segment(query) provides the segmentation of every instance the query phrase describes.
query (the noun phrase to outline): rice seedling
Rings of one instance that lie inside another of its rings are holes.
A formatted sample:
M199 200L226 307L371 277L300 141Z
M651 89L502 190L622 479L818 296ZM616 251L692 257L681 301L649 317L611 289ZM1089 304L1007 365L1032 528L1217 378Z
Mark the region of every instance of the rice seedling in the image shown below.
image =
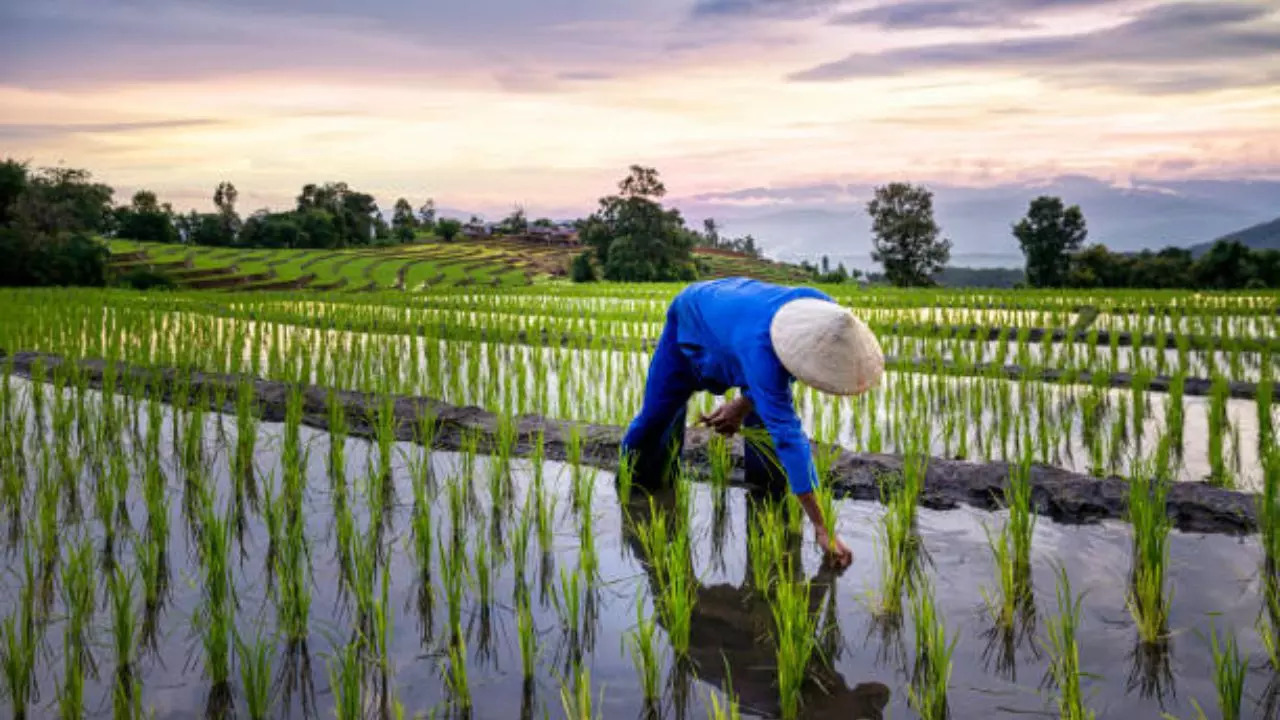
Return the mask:
M521 661L522 678L527 686L532 682L536 670L537 652L537 632L534 623L529 596L525 593L516 596L516 619L518 639Z
M901 483L893 483L887 491L885 501L886 509L880 520L878 538L880 588L874 603L875 613L884 618L893 618L901 615L901 603L904 592L917 580L920 569L920 540L915 527L916 501L919 491L917 480L909 479L914 473L903 473Z
M1224 448L1224 441L1228 429L1227 402L1229 395L1229 387L1226 377L1217 374L1213 379L1208 410L1208 456L1210 467L1209 481L1216 485L1229 487L1234 483L1228 469Z
M275 557L275 597L277 612L277 624L286 640L290 642L305 642L309 633L308 628L311 604L310 577L310 562L308 544L301 521L290 522L278 553Z
M416 561L419 575L419 581L430 593L431 583L431 574L434 534L432 510L429 502L426 497L426 483L416 479L412 484L414 499L410 523L411 523L412 541L411 547ZM429 461L424 460L424 465Z
M229 518L218 513L209 498L203 504L199 536L200 544L200 557L203 573L204 596L199 618L202 643L205 651L205 671L214 686L226 686L230 677L230 653L233 618L234 589L230 563L231 524Z
M334 699L334 717L338 720L360 720L364 717L363 666L361 655L361 640L357 637L342 647L328 663L330 686Z
M3 671L5 686L15 718L19 720L25 718L35 686L35 666L40 638L40 629L37 623L35 602L36 580L32 556L28 545L23 546L23 583L18 594L16 606L0 626L0 671Z
M441 582L446 598L450 631L455 639L462 634L461 627L461 607L464 583L467 577L468 571L466 564L465 549L451 544L447 549L442 539L438 539L437 547L441 572Z
M530 487L515 527L515 531L512 539L511 556L514 578L513 592L517 597L527 592L525 575L529 544L533 530L533 514L532 510L533 496L533 488Z
M713 486L719 487L728 485L732 462L728 443L725 438L717 433L712 433L708 439L706 446L706 453L710 471L710 479Z
M636 669L645 703L649 706L655 706L660 696L659 682L661 670L656 641L656 624L653 618L645 614L643 598L638 594L635 601L637 621L636 626L625 634L624 641Z
M1168 537L1171 525L1166 508L1167 485L1159 480L1145 480L1135 477L1130 480L1128 515L1134 534L1132 578L1127 603L1143 643L1158 643L1166 638L1171 593L1166 592L1166 568L1168 560Z
M654 604L663 619L673 651L681 657L688 652L693 604L696 600L696 590L691 561L688 530L684 523L676 522L670 525L665 513L659 511L650 497L650 520L637 528L637 534L648 564L653 571L658 589Z
M1234 634L1229 634L1221 641L1216 626L1211 626L1211 650L1214 667L1213 679L1216 688L1220 713L1223 720L1239 720L1241 713L1245 678L1248 670L1247 660L1241 656Z
M634 479L635 457L631 452L621 452L616 476L617 484L617 495L621 504L625 508L629 505L631 497L632 487Z
M952 667L952 658L958 634L949 638L944 620L935 604L931 584L924 580L914 585L910 591L910 604L915 643L915 657L913 678L908 690L909 703L924 720L941 720L948 717L947 689L949 685Z
M1073 595L1065 567L1059 565L1056 590L1057 598L1057 612L1046 620L1046 641L1045 648L1049 656L1047 678L1057 687L1059 716L1065 720L1091 720L1096 716L1085 705L1080 679L1085 676L1080 667L1076 633L1080 622L1080 607L1083 596Z
M984 527L996 569L996 587L994 593L982 592L992 619L998 628L1009 630L1015 627L1016 622L1034 611L1030 555L1035 518L1030 506L1030 453L1028 448L1022 461L1010 465L1010 473L1005 489L1005 500L1008 507L1008 517L999 534L995 536L989 528Z
M466 639L464 634L457 632L449 645L448 652L448 663L446 675L446 684L449 690L454 705L464 711L470 708L472 703L467 664L467 658Z
M259 633L251 644L245 642L237 633L236 642L239 670L246 707L245 711L250 720L264 720L269 716L272 705L271 689L272 679L272 659L274 644L271 639Z
M770 599L776 641L778 686L782 717L789 720L800 716L802 687L808 675L809 666L817 648L817 616L810 612L809 604L810 588L808 582L792 578L789 569L784 569L776 583Z
M560 691L561 703L567 720L595 720L601 716L593 712L593 702L591 694L590 677L590 670L579 661L574 663L569 681L562 680Z
M747 532L748 553L753 589L761 594L768 592L785 553L784 547L786 530L783 523L780 504L772 502L753 502L751 516L754 526Z
M107 574L111 617L111 633L116 667L115 678L116 694L122 696L115 699L118 716L122 706L128 710L141 700L137 697L133 671L136 657L136 646L137 624L133 598L135 585L133 574L117 566L113 572Z

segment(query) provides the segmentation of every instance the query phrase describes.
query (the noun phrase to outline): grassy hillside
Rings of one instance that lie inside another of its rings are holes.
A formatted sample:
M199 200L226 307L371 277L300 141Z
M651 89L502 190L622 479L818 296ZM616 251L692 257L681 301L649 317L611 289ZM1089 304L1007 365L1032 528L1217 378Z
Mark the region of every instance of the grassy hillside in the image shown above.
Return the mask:
M362 290L398 289L412 291L441 286L516 286L564 275L575 249L551 247L535 242L493 239L446 243L433 242L391 247L335 250L247 249L141 243L127 240L109 240L113 269L122 272L145 267L163 273L185 288L261 290L273 289ZM714 276L743 275L780 282L801 282L808 276L795 266L752 259L725 253L698 253Z

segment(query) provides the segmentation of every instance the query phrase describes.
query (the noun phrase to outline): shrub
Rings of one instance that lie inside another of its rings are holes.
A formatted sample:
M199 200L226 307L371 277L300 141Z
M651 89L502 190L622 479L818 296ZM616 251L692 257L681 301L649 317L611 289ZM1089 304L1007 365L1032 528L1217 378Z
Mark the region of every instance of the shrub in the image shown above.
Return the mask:
M593 282L597 280L596 273L591 261L591 251L584 251L574 257L572 262L570 275L573 282Z
M177 288L175 282L167 275L148 268L137 268L116 276L116 286L139 290L169 290Z

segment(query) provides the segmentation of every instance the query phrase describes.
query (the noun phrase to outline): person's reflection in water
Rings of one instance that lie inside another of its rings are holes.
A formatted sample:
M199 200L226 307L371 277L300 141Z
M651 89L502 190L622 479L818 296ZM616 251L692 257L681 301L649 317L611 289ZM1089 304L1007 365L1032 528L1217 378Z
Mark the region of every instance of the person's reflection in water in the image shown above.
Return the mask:
M697 584L696 603L693 607L687 668L701 680L718 686L726 692L731 689L743 711L774 718L780 714L772 615L766 596L752 586L750 578L750 548L744 537L744 578L737 586L727 583L712 585ZM816 659L810 670L811 682L806 686L802 713L803 717L849 720L881 720L890 695L889 687L875 682L863 683L850 688L844 678L821 659ZM836 570L825 564L810 581L810 611L816 614L828 608L819 624L819 633L831 633L819 644L828 659L840 641L834 608ZM622 512L623 541L645 568L651 598L659 592L658 582L645 560L636 529L651 520L650 493L638 488ZM759 532L756 507L774 494L754 491L748 499L746 533ZM653 490L653 510L674 515L674 492L669 489ZM797 561L789 563L798 573L801 532L788 531L787 548ZM677 702L677 717L682 716L681 703ZM654 617L661 624L660 613Z

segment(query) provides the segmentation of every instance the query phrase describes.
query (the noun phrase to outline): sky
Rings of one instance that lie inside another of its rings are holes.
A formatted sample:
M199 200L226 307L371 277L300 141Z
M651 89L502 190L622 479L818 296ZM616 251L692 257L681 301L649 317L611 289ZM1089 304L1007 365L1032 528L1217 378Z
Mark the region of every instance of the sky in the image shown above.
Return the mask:
M390 205L398 195L497 216L519 203L533 215L571 216L586 212L636 163L658 168L673 198L736 197L744 188L766 188L759 202L785 203L790 188L865 185L902 180L978 187L1079 175L1114 183L1201 179L1280 179L1280 1L994 0L371 0L361 3L332 0L43 0L0 3L0 156L87 168L124 195L144 186L180 208L209 209L214 185L228 179L240 189L241 209L288 208L302 183L342 180Z

